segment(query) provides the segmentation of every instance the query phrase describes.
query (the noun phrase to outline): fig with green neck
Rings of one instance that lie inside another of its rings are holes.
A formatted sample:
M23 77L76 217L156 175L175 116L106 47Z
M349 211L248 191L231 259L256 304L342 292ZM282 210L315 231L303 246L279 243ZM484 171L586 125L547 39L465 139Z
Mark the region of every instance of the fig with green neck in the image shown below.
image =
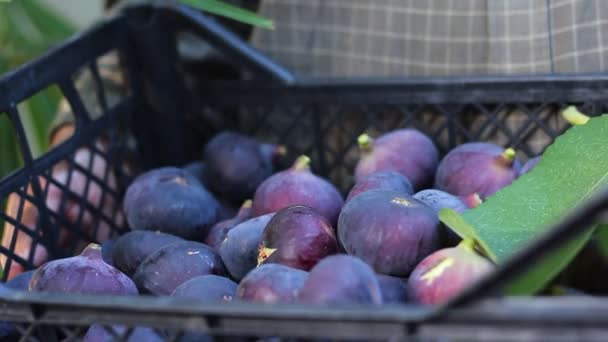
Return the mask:
M435 181L436 188L458 196L467 196L475 193L484 199L506 186L511 184L517 177L521 166L516 156L515 150L511 148L504 148L491 143L471 142L459 146L450 151L439 164Z
M417 190L423 189L432 183L438 161L438 151L431 139L416 129L407 128L389 132L374 139L367 134L363 134L358 137L358 142L360 153L360 159L355 170L355 180L359 182L368 175L381 171L395 171L405 176Z
M457 246L440 250L430 255L420 262L411 274L408 281L409 293L411 299L419 304L432 305L442 304L454 298L484 276L488 274L493 270L494 266L490 261L476 253L474 239L466 238Z
M344 201L338 190L328 181L312 173L310 169L310 157L303 155L298 157L291 168L277 173L265 180L256 190L253 202L253 211L255 216L276 212L287 207L297 205L304 205L309 207L316 211L323 216L333 225L335 225Z

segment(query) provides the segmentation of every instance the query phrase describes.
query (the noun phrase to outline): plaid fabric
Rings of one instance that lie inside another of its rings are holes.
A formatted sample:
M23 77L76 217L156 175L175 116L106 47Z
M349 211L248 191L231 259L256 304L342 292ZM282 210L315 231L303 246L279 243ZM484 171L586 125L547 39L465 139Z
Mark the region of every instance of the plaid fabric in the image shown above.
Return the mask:
M252 38L252 43L273 58L295 72L309 75L366 76L410 75L519 74L605 71L608 52L608 0L395 0L264 0L259 10L261 14L274 20L277 28L273 31L256 29Z

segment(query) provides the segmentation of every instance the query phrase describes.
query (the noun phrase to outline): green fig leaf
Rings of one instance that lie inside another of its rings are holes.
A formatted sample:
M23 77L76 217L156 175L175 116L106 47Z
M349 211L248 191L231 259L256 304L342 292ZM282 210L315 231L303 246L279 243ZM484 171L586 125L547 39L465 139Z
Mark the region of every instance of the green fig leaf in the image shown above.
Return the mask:
M441 210L440 215L441 221L461 235L472 237L482 246L488 256L496 263L501 263L545 233L571 210L608 185L608 114L590 119L586 124L572 127L558 138L547 148L540 161L533 170L522 176L511 184L489 197L477 208L464 212L461 216L448 210ZM536 265L512 283L505 286L507 294L533 294L546 286L573 258L589 239L593 231L593 227L546 256Z

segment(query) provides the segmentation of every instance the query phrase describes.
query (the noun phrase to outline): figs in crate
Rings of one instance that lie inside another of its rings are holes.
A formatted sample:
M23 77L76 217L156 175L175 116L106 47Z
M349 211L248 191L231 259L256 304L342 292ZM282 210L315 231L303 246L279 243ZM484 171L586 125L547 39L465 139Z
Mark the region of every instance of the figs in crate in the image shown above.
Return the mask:
M378 280L372 269L363 261L353 256L345 255L334 255L326 258L321 261L311 270L298 295L298 302L308 304L331 305L366 304L382 304L382 295Z
M178 286L191 279L198 276L210 274L221 275L225 275L225 269L219 256L211 248L204 244L192 241L184 241L167 245L159 249L147 257L138 267L133 277L134 282L142 292L157 295L170 295Z
M414 198L397 192L384 190L373 190L362 193L346 203L340 215L338 226L338 237L341 244L347 253L357 256L373 267L376 272L396 276L407 276L418 262L434 251L439 248L438 216L430 207Z
M408 283L409 292L412 299L419 304L435 305L444 303L455 297L478 280L492 271L494 267L491 262L477 254L474 249L474 242L470 239L465 239L458 246L440 250L430 255L422 261L416 267L409 278Z
M159 231L189 239L202 241L207 234L210 227L218 221L220 207L217 201L194 176L184 170L172 167L165 167L146 172L135 179L128 188L124 200L124 208L131 230L142 230Z
M491 143L472 142L461 145L453 149L443 158L438 167L435 182L437 188L457 196L464 196L477 193L483 200L500 189L512 183L516 178L520 169L520 164L516 157L515 151L511 148L506 149Z
M527 173L533 169L540 161L541 160L541 156L537 156L528 160L522 167L520 171L518 176L521 176Z
M238 212L236 216L230 219L224 220L217 223L211 228L204 242L209 246L219 253L219 249L229 230L230 230L239 224L250 218L252 214L252 200L246 200L242 205Z
M389 132L375 139L366 134L359 136L358 140L361 156L355 170L355 180L358 182L366 176L379 171L396 171L407 177L415 189L422 189L431 184L438 164L439 152L431 139L416 129L408 128Z
M114 239L108 239L101 244L101 252L103 261L112 266L116 266L113 263L112 257L115 241Z
M178 242L185 241L176 236L159 232L147 231L132 231L123 235L116 240L112 252L112 259L114 266L127 275L132 276L135 272L137 268L148 256L164 246Z
M182 297L194 299L207 303L231 302L236 296L237 284L231 280L227 278L215 275L204 275L202 276L195 277L183 283L174 290L171 296L178 297Z
M184 171L188 172L201 182L205 187L207 187L209 182L208 181L206 177L207 169L206 164L203 162L199 161L195 161L188 164L182 167Z
M403 175L395 171L378 171L364 177L357 182L350 191L347 197L346 201L348 201L360 193L371 190L389 190L399 192L408 195L413 195L414 193L413 187L409 180Z
M310 170L310 159L306 156L300 156L290 169L279 172L264 181L256 191L253 203L253 211L256 216L278 211L284 208L295 205L304 205L310 207L326 218L333 225L335 225L344 201L336 187L324 179L313 174Z
M36 270L30 270L32 271L27 271L16 276L10 280L5 283L0 285L0 292L3 288L3 285L10 289L24 291L28 290L29 283L35 271ZM19 332L16 326L13 322L7 321L0 321L0 340L13 341L10 338L14 337L14 341L18 339Z
M103 325L93 324L87 331L82 341L85 342L109 342L114 341L137 342L161 342L165 340L151 329L146 327L134 327L128 338L123 340L121 339L128 331L127 327L121 325L104 327Z
M256 267L259 245L261 241L263 232L268 223L274 215L274 213L268 214L253 218L243 222L228 231L226 237L220 246L219 253L229 273L233 279L240 280L252 269Z
M379 285L381 290L383 303L404 303L408 301L408 283L407 279L380 274L377 274Z
M271 219L264 230L258 253L258 265L264 263L276 263L307 271L326 256L337 253L338 249L337 242L334 230L328 221L314 210L306 206L298 205L282 209Z
M250 137L238 133L226 131L218 134L209 141L204 150L204 161L207 167L207 175L211 189L225 198L238 203L252 197L257 187L267 178L272 175L274 154L283 152L281 148L275 148L271 145L261 143Z
M265 303L269 304L280 303L291 303L296 301L298 293L308 276L308 272L283 265L275 264L266 264L258 267L250 271L241 281L238 287L237 294L238 298L245 301Z
M94 294L133 295L137 295L138 293L136 286L128 277L117 269L105 263L102 259L100 245L90 244L83 251L80 255L72 257L51 261L44 264L34 273L30 281L29 286L30 291L71 293Z

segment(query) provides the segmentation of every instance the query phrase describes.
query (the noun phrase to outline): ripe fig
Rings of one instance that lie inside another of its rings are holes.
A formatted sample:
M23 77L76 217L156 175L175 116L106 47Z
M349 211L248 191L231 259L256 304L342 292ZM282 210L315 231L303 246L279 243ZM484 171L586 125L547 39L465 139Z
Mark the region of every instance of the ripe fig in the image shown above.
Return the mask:
M308 272L282 265L276 264L266 264L258 267L252 270L243 278L238 287L237 292L238 298L245 301L265 303L267 304L282 303L290 303L295 302L299 291L308 276Z
M439 158L439 152L431 139L416 129L409 128L396 130L385 134L374 140L367 134L360 135L358 139L361 155L355 170L355 180L358 182L371 173L382 171L396 171L407 177L415 189L422 189L431 184L436 170Z
M541 156L537 156L528 160L522 167L520 171L518 176L521 176L527 173L533 169L540 161L541 160Z
M28 291L28 286L31 279L35 271L36 270L30 270L32 271L27 271L16 276L10 280L5 283L0 285L0 290L3 289L3 285L10 289L24 291ZM18 340L19 332L14 322L6 321L0 321L0 340L4 340L9 341Z
M516 158L515 151L511 148L504 149L497 145L490 143L473 142L460 145L449 152L440 163L437 172L435 183L437 188L457 196L465 196L476 192L483 200L511 183L517 176L521 164Z
M207 174L209 181L209 185L213 191L230 200L239 203L252 197L257 187L267 178L272 175L273 169L272 157L275 152L280 153L281 149L274 150L270 145L261 144L252 138L238 133L226 131L218 134L211 139L205 147L204 160L207 166Z
M72 257L50 261L44 264L35 272L30 281L29 286L30 291L71 293L94 294L137 295L138 293L136 286L128 277L115 268L103 262L101 255L101 246L90 243L79 256Z
M310 272L303 286L299 291L298 302L307 304L330 305L369 304L382 304L382 295L378 280L372 269L364 262L354 256L344 255L334 255L321 260Z
M203 244L192 241L184 241L167 245L159 249L147 257L140 265L137 269L133 277L134 282L142 292L158 295L170 295L178 286L191 279L197 276L210 274L221 275L225 275L225 269L219 256L209 247Z
M218 202L203 186L196 178L189 173L181 169L170 167L165 167L150 171L136 178L127 190L124 201L124 207L130 228L134 230L144 230L159 231L189 239L202 241L206 236L210 227L218 221L220 207Z
M370 190L355 197L345 205L340 215L338 226L338 236L341 244L347 252L360 258L373 267L376 272L396 276L407 276L418 262L438 248L439 242L438 218L435 212L430 207L414 198L397 192L384 190Z
M114 239L108 239L101 244L101 252L103 261L107 263L108 265L115 266L113 263L112 257L115 241Z
M208 187L209 183L209 182L206 177L207 169L206 164L200 161L197 161L190 163L182 167L183 170L190 173L192 175L197 179L198 179L201 184L203 184L203 186Z
M340 211L344 202L342 197L338 190L330 183L326 180L311 173L309 166L310 160L307 156L300 156L290 169L279 172L264 181L255 192L253 203L253 211L256 216L278 211L284 208L295 205L305 205L310 207L326 218L332 225L336 223Z
M410 276L408 283L411 298L418 303L422 304L431 305L441 304L446 302L455 297L478 280L492 271L494 267L492 263L474 252L474 241L468 238L462 241L458 246L440 250L430 255L418 264Z
M185 241L176 236L159 232L147 231L132 231L123 235L116 240L112 253L112 259L114 266L128 276L132 276L141 263L151 254L155 252L159 249L170 244Z
M207 303L212 303L231 302L236 297L237 285L236 283L227 278L215 275L205 275L201 276L195 277L183 283L174 290L171 296L178 297L182 297L194 299Z
M242 205L239 211L235 217L216 223L210 230L204 242L213 249L218 252L220 247L228 232L230 230L239 224L250 218L252 214L252 200L246 200Z
M275 213L272 213L250 219L241 223L230 230L228 232L220 247L219 252L226 268L233 279L238 280L242 279L251 269L255 268L257 264L258 248L261 241L264 229Z
M265 263L276 263L307 271L322 259L329 255L337 253L338 247L334 230L325 218L309 207L300 205L283 208L271 219L264 230L258 253L258 265Z
M443 191L434 189L427 189L416 193L413 197L423 202L433 209L437 213L444 208L448 208L460 213L477 206L482 202L480 197L475 193L465 196L455 196ZM440 224L441 230L443 234L442 238L444 246L456 246L461 240L460 236L459 236L447 226Z
M407 279L380 274L377 274L379 285L382 293L382 297L383 303L404 303L408 301L408 290Z
M414 193L413 187L407 178L398 172L392 171L378 171L370 174L364 177L355 184L348 194L346 201L347 202L360 193L371 190L389 190L399 192L408 195L413 195Z

